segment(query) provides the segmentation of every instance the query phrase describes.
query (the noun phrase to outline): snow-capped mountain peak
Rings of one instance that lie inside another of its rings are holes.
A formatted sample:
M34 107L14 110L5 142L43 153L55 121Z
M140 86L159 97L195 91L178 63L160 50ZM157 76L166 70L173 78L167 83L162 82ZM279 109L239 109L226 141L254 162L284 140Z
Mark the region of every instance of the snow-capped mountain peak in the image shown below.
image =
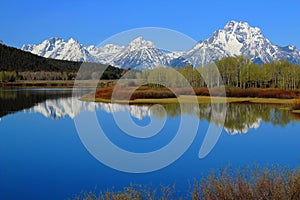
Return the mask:
M57 37L50 38L37 45L23 45L22 49L41 56L60 59L76 61L97 62L108 64L123 68L129 68L150 69L158 65L162 65L166 66L173 65L178 67L190 64L196 67L218 60L224 57L235 56L241 55L250 58L253 62L264 63L280 59L285 59L293 63L300 64L300 53L295 46L291 45L285 47L281 47L273 44L264 36L259 28L250 26L247 22L232 21L227 22L224 28L216 31L207 39L200 41L191 49L185 52L167 52L157 48L153 42L146 40L142 37L138 37L133 40L126 46L119 46L115 44L107 44L101 47L89 46L84 46L71 37L67 42Z
M294 51L297 50L296 46L292 45L289 45L288 48L290 51Z
M229 33L235 33L248 31L248 32L250 31L259 32L260 34L261 30L257 27L252 27L246 22L241 21L239 22L232 20L230 21L225 25L223 30L224 30Z
M63 40L62 38L56 37L52 37L51 39L45 40L40 44L36 45L30 45L32 44L27 45L23 45L21 49L44 57L51 58L66 60L79 61L96 61L98 60L92 57L89 53L84 46L77 41L75 39L71 38L67 41Z
M209 63L220 59L224 57L233 56L237 56L241 55L249 58L255 62L261 62L265 63L280 59L286 59L291 62L296 63L300 63L300 58L298 50L292 46L290 46L287 48L283 48L273 44L266 38L264 36L259 28L255 27L251 27L248 23L244 22L230 21L225 25L223 29L215 31L211 37L207 39L196 44L194 48L184 54L184 58L185 58L195 66Z
M73 38L70 38L68 41L68 43L80 43L78 41Z
M131 50L142 49L152 48L156 48L153 42L146 40L142 37L140 37L142 36L138 37L131 41L128 45L129 46Z
M150 69L160 65L166 66L169 65L169 62L171 58L165 53L161 50L156 47L153 42L146 40L141 37L138 37L130 42L127 46L125 46L123 50L113 58L113 65L116 66L123 68L147 69Z

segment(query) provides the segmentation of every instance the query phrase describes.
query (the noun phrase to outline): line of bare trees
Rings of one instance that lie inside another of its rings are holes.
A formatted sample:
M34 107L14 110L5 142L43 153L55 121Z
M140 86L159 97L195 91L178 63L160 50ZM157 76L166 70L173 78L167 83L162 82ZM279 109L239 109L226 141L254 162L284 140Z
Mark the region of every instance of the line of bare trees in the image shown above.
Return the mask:
M278 60L273 62L260 65L253 63L248 59L239 55L238 57L230 57L224 58L212 64L209 64L203 67L194 68L190 66L178 68L176 69L179 74L170 69L162 67L157 67L153 69L135 73L137 78L147 79L149 82L158 83L153 85L153 87L159 87L159 85L164 85L168 87L186 87L187 83L195 88L200 87L219 87L220 85L224 85L228 87L247 88L269 88L292 89L300 89L300 66L291 63L284 60Z

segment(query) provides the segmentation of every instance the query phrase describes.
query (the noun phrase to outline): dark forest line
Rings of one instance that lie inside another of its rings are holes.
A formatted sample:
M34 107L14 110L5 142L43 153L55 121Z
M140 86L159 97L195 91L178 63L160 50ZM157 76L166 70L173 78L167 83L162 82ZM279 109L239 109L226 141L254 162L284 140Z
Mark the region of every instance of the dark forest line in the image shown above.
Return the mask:
M12 82L21 80L33 80L31 81L40 80L74 80L76 76L80 79L93 79L96 74L92 72L103 73L101 79L119 79L126 70L107 65L96 63L89 63L77 62L47 58L35 55L29 52L23 51L19 49L0 44L0 82ZM89 71L83 72L80 74L77 73L82 65L87 65L94 72Z

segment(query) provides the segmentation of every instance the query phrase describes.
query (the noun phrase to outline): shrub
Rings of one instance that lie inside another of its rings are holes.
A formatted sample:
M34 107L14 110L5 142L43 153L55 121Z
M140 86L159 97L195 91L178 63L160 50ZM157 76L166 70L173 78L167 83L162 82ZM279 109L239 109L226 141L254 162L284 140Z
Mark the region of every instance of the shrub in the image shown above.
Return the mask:
M190 192L187 191L185 196L187 199L200 200L214 200L225 199L234 200L236 199L241 200L245 199L250 200L263 199L286 200L284 199L296 200L300 199L300 169L295 169L281 168L277 166L262 168L256 166L252 168L247 167L238 169L234 169L230 168L222 169L217 172L213 172L208 175L199 181L195 180ZM82 192L78 195L74 195L73 199L78 200L145 200L155 200L182 199L177 192L175 186L161 186L156 189L138 185L130 185L129 187L125 187L122 191L108 190L104 192L98 192L94 191L90 192ZM179 192L182 196L182 191Z
M138 99L153 98L151 99L164 98L177 98L173 91L180 95L190 95L193 93L187 88L172 88L172 91L164 86L153 88L146 85L141 87L134 91L132 95L131 94L133 87L118 86L118 90L114 97L118 99L132 99L130 100ZM274 89L250 88L245 89L237 88L226 88L225 91L227 97L246 97L269 98L290 99L295 98L300 95L299 91L288 90ZM198 96L224 96L224 90L221 88L213 88L209 90L206 88L195 88L194 93ZM105 88L102 88L97 91L95 95L96 98L111 99L112 94L115 87L109 87Z
M158 189L159 190L153 189L149 187L144 187L140 185L135 185L131 184L129 187L125 187L124 189L120 191L116 191L112 189L105 192L97 192L95 191L87 192L82 191L79 195L75 195L72 199L77 200L157 200L172 200L177 199L179 198L175 198L175 185L171 186L165 186L161 185Z
M288 90L272 89L252 88L243 89L241 88L226 88L225 90L227 98L228 97L250 97L265 98L269 98L290 99L295 98L300 95L298 91ZM219 88L214 88L210 89L210 94L208 88L196 88L194 90L197 96L222 96L223 94L223 89Z
M229 169L221 170L217 173L213 173L203 179L199 182L195 181L194 188L192 195L192 199L196 200L205 199L215 200L216 199L246 199L250 200L263 199L300 199L300 169L296 170L282 169L276 166L270 168L260 169L257 166L253 169L246 168L238 170Z

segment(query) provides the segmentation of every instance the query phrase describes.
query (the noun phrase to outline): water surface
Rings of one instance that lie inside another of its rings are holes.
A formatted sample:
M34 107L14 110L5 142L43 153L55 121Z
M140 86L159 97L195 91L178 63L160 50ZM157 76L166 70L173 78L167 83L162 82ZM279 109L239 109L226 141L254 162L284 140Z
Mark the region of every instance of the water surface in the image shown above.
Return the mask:
M248 104L233 104L227 105L227 115L222 133L215 147L204 159L198 159L198 153L210 122L218 125L218 121L210 121L210 105L200 105L200 113L194 115L191 105L185 105L185 113L181 116L199 120L199 129L191 146L177 161L162 169L154 172L137 174L121 172L111 168L101 163L90 154L81 141L74 124L74 119L86 113L95 112L101 126L111 141L122 149L133 152L146 152L158 150L168 144L176 134L181 118L179 105L174 104L164 105L165 111L159 107L149 110L148 106L127 106L116 104L96 104L78 101L77 98L72 97L72 91L66 89L62 90L20 90L0 91L0 199L66 199L83 190L105 190L112 187L119 189L133 183L157 186L161 184L176 184L176 188L180 191L188 191L190 181L194 178L199 178L213 170L225 167L231 164L234 168L255 163L265 166L272 164L278 164L282 166L298 167L300 163L299 127L300 129L299 117L272 105ZM156 135L147 139L139 139L123 133L114 121L113 113L121 116L129 113L138 125L145 126L150 123L151 119L159 121L166 120L165 125L161 131ZM73 100L75 106L71 105Z

